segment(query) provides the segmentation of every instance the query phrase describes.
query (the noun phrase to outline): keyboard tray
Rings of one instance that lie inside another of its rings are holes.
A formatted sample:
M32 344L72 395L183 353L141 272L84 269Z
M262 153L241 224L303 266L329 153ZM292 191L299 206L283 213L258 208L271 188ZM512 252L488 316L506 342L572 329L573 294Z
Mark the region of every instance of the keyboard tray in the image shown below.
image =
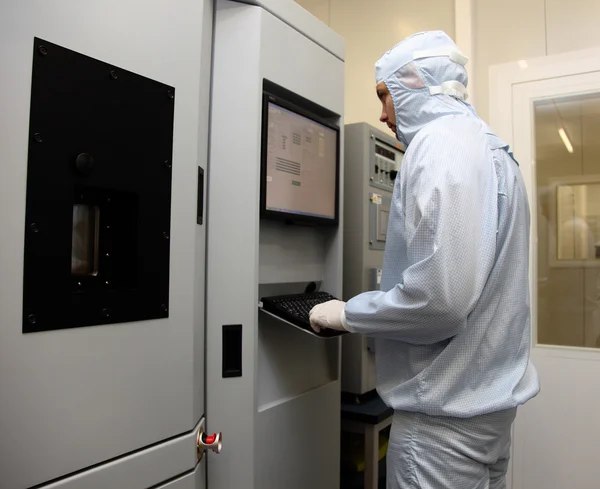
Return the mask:
M337 338L344 335L348 333L347 331L340 331L329 329L322 329L319 333L315 332L312 328L308 327L308 328L302 326L294 323L278 315L273 312L264 309L262 301L258 303L259 311L280 321L301 331L314 337L322 339L326 339Z

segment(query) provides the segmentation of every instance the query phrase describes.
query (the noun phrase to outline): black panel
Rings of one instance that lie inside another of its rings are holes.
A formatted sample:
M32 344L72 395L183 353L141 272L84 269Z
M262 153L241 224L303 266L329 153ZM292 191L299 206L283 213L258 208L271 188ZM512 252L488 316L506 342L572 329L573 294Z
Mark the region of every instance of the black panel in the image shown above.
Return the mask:
M242 377L242 325L224 325L222 331L222 378L238 377Z
M36 38L34 42L27 185L24 274L23 333L168 317L169 291L170 217L174 103L174 88Z
M203 223L203 218L204 196L204 170L200 167L198 167L198 179L197 183L198 187L197 202L197 224L202 225Z

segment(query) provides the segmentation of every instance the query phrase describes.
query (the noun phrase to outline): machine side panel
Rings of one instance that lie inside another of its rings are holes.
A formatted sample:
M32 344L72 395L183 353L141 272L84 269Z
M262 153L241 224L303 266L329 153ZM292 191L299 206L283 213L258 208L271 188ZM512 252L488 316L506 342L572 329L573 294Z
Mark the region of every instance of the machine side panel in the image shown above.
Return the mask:
M209 165L210 103L212 72L212 45L214 14L214 1L202 1L203 11L201 18L202 25L201 32L200 82L197 137L198 145L198 155L197 164L199 171L205 176L197 185L202 185L202 189L196 188L196 199L201 199L200 204L204 210L203 223L195 225L195 275L194 296L190 299L194 306L194 333L193 350L194 366L193 371L194 419L198 420L206 414L205 393L206 368L205 359L206 335L206 273L207 195Z
M366 246L368 237L365 233L368 216L368 202L363 202L364 198L363 191L365 178L368 178L368 168L369 146L364 144L364 140L368 137L367 129L364 124L357 123L346 125L344 129L345 141L344 212L345 216L344 225L344 250L343 299L347 300L363 291L362 271ZM364 338L359 335L348 335L342 339L342 390L350 392L360 392L362 383L362 364L359 360L364 347ZM345 359L357 359L350 362Z
M286 403L282 403L258 413L257 432L262 435L256 440L256 457L260 462L257 467L255 489L330 489L339 487L339 453L340 441L339 399L340 397L339 382L333 382L303 394ZM336 406L338 413L326 408L330 406ZM284 430L286 426L293 427L293 431Z
M201 420L195 430L185 435L153 447L98 466L44 487L44 489L103 489L112 488L145 489L163 481L169 480L193 469L196 465L196 439L200 427L204 425L204 420ZM205 458L198 467L201 472L205 470ZM194 489L202 489L204 485L199 485Z
M365 233L366 226L368 202L363 202L363 196L364 180L367 176L368 147L363 144L366 134L366 128L361 124L351 124L344 127L345 137L345 165L344 188L344 210L345 214L344 227L344 271L343 280L344 286L343 299L347 300L363 291L362 285L363 251L366 247L366 241L368 237Z
M216 5L211 123L210 162L208 198L207 273L207 417L209 431L224 431L225 449L220 455L211 457L208 473L208 484L212 489L253 488L255 464L260 462L256 457L254 447L256 407L256 374L258 270L259 184L262 81L260 77L260 53L261 9L236 2L220 0ZM228 325L241 325L241 376L223 377L223 334Z

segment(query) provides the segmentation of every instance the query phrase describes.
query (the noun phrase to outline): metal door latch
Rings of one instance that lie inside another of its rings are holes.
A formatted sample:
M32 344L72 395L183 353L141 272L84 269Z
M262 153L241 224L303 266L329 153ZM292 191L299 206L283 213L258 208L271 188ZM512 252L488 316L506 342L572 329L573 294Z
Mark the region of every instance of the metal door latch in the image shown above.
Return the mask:
M221 432L208 435L204 432L203 428L201 427L198 433L197 440L197 457L198 461L201 461L204 455L207 450L211 450L218 454L221 452L222 446L222 434Z

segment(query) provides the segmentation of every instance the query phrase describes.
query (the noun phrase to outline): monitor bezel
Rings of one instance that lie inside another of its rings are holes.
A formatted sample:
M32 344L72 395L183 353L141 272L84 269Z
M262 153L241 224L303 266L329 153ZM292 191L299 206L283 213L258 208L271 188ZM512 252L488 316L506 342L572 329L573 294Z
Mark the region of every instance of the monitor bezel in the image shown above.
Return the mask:
M262 100L261 145L260 197L260 217L293 223L321 226L337 226L339 222L339 216L340 204L339 200L340 188L340 129L338 125L319 116L313 112L267 90L264 90ZM292 213L267 209L266 200L267 184L266 186L267 158L268 128L268 111L269 103L273 103L296 114L304 117L335 131L336 136L335 205L335 214L333 218Z

